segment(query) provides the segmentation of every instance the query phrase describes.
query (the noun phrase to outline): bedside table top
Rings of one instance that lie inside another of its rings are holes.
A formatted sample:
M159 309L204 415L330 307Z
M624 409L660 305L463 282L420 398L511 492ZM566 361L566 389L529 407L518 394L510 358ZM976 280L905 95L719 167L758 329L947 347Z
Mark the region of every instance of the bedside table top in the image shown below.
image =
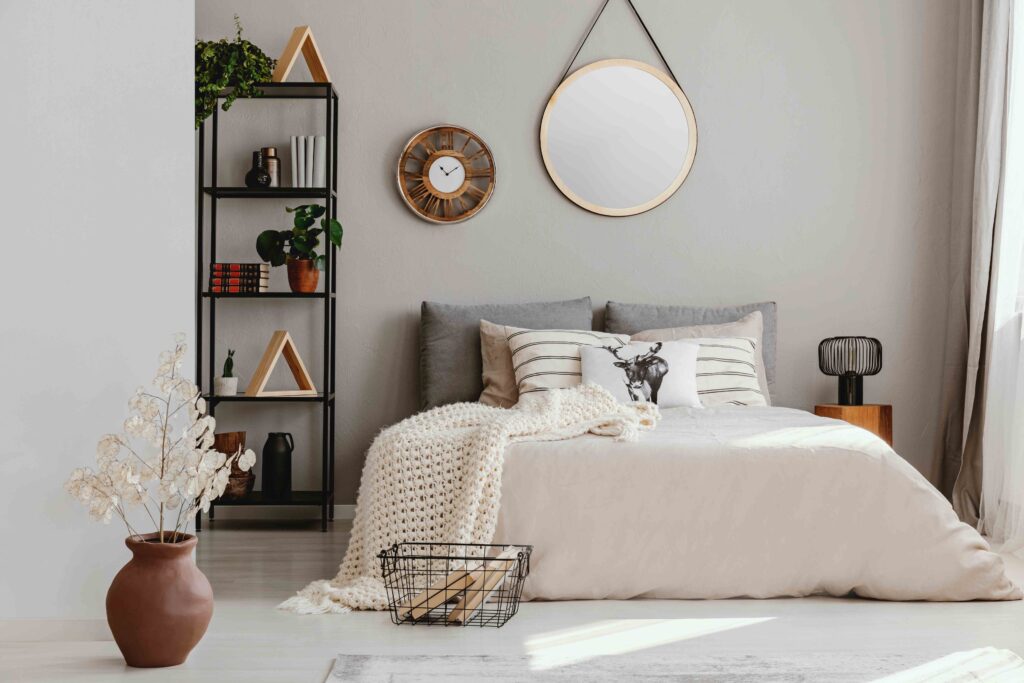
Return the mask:
M883 404L867 403L859 405L847 405L832 403L827 403L825 404L817 404L815 408L826 408L843 410L852 409L863 409L868 408L872 409L885 408L892 408L891 404Z

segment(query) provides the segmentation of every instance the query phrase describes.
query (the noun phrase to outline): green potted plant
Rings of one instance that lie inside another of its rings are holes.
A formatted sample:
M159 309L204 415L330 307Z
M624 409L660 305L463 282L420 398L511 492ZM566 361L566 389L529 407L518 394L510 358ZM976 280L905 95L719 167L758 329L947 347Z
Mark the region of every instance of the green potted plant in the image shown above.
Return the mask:
M237 15L235 15L236 35L235 40L230 42L226 39L215 41L195 41L195 125L197 130L204 120L212 114L218 103L218 98L221 92L228 90L221 107L226 112L239 96L248 97L261 95L262 91L257 84L270 82L276 61L270 58L259 48L250 42L241 38L242 28Z
M237 394L238 382L238 378L233 375L233 360L234 350L229 349L223 367L222 376L214 379L214 394L220 396L233 396Z
M325 206L310 204L285 209L293 215L293 228L286 230L265 230L258 236L256 247L260 258L275 267L287 264L289 284L292 292L305 293L316 292L319 274L323 267L326 259L325 255L316 253L321 234L326 234L331 244L340 248L344 229L337 220L327 217ZM314 228L319 217L319 226Z

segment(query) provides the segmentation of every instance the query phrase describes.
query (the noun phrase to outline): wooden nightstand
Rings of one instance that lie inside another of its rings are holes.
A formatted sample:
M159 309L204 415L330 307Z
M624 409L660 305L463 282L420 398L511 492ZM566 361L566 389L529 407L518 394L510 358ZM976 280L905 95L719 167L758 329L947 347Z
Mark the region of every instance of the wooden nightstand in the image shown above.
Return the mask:
M892 406L877 404L853 405L825 404L816 406L814 411L816 415L842 420L876 434L892 446Z

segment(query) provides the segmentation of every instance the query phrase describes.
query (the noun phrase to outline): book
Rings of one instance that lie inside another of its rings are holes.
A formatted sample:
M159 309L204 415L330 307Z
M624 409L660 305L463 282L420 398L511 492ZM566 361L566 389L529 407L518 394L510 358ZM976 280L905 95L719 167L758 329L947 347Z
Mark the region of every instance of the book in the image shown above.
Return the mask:
M256 293L268 291L268 287L261 285L210 285L210 293Z
M266 278L252 277L232 277L210 276L210 286L241 285L259 285L268 286L270 281Z
M211 263L210 269L212 273L264 274L269 274L269 264L263 263Z
M314 172L314 136L305 136L305 187L315 187L313 182Z
M318 135L314 137L314 158L313 181L313 187L326 187L326 168L327 164L326 143L326 138L322 135Z
M297 156L298 178L298 187L302 188L306 187L306 179L305 170L306 166L305 153L305 136L297 136Z
M291 186L295 188L302 187L299 183L297 150L297 137L294 135L290 137L291 167Z

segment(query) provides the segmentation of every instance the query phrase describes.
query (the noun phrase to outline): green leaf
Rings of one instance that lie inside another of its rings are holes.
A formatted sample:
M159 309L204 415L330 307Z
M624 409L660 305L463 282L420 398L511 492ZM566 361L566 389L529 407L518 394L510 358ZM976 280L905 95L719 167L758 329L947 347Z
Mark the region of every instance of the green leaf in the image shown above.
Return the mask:
M296 213L294 217L294 224L295 228L307 229L315 223L315 219L305 214L300 213Z
M313 218L318 218L323 215L326 211L325 207L321 205L308 205L308 214Z
M330 242L337 247L340 247L342 243L343 233L343 228L339 221L331 218L329 232L330 238Z
M271 263L275 266L281 265L284 261L284 255L283 251L284 241L282 240L279 232L274 230L265 230L258 236L256 244L257 252L262 260Z
M316 257L316 262L317 268L321 271L323 271L325 267L325 263L326 259L325 255L320 255Z

